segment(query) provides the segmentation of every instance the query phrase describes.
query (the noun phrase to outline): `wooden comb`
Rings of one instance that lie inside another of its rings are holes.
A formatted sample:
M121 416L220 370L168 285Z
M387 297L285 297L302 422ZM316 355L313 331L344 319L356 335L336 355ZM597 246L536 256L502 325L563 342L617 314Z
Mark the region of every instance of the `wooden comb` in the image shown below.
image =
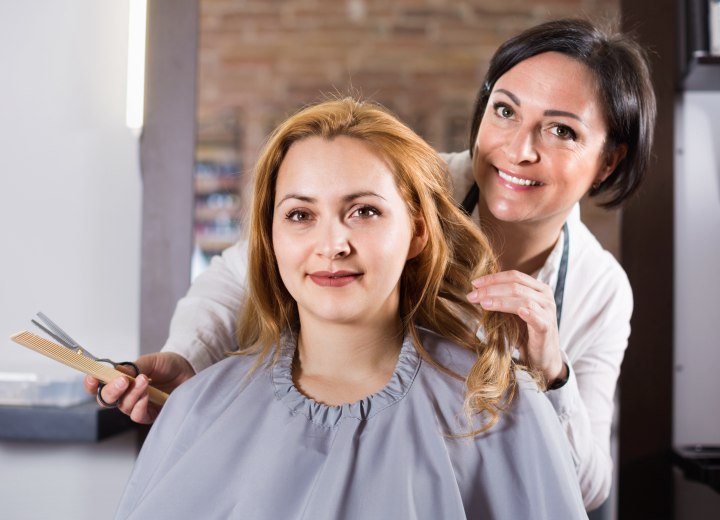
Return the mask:
M75 351L27 331L22 331L11 336L10 339L19 344L79 371L96 378L105 384L118 377L123 376L133 381L133 377L117 370L111 366L101 362L95 361ZM163 405L170 395L149 385L149 399L153 404Z

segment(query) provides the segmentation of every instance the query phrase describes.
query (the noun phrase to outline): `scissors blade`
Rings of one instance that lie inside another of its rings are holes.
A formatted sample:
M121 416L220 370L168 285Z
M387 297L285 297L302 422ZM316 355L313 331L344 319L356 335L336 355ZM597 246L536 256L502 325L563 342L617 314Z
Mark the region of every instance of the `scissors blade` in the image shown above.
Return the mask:
M31 322L55 339L63 346L90 359L96 360L97 358L82 347L61 328L44 314L40 311L35 315L46 324L40 323L34 319L31 319Z
M40 320L44 322L46 326L44 330L49 330L53 332L56 336L62 338L67 345L71 348L76 348L80 345L71 337L60 327L42 312L38 312L36 315Z
M67 343L65 339L56 334L46 326L40 323L34 319L30 319L32 323L54 339L63 346L69 349L74 350L73 346Z

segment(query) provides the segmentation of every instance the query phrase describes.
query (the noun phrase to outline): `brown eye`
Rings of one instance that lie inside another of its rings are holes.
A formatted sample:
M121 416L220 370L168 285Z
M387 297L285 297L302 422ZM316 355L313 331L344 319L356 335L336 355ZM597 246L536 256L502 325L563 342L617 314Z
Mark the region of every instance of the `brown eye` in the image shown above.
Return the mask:
M514 114L513 110L508 106L504 104L500 103L496 103L493 108L495 113L500 117L506 119L512 117Z
M358 208L352 212L352 216L356 216L360 218L369 218L380 215L380 212L375 208L371 206L363 206Z
M564 140L575 140L576 136L575 132L569 127L565 125L555 125L552 130L552 133L558 137Z
M308 212L300 210L294 210L286 214L286 219L291 221L300 222L306 221L310 219L310 215Z

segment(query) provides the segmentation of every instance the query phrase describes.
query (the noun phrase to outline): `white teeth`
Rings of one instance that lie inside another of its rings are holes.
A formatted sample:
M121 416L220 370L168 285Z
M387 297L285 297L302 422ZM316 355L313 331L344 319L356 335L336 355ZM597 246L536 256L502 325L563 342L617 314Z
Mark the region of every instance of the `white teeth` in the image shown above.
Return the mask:
M541 184L539 181L534 181L525 179L521 179L510 175L502 171L498 170L498 172L501 178L511 183L523 186L537 186Z

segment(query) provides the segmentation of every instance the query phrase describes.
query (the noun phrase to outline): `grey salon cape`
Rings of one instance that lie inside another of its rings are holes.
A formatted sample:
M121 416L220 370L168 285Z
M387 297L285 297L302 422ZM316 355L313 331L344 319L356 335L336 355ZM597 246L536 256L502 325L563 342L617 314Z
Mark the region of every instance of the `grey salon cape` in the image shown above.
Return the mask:
M290 368L297 342L291 333L283 337L279 362L259 368L251 377L245 377L255 358L234 355L199 373L172 393L145 442L118 509L117 519L370 520L453 520L457 519L560 520L587 518L567 442L551 404L526 373L518 372L519 388L514 400L497 424L486 433L470 438L452 438L447 434L467 432L468 424L461 419L465 384L420 359L409 336L404 341L395 371L385 388L359 402L335 407L322 405L302 395L293 384ZM472 353L428 331L420 329L423 344L434 361L464 376L475 361Z

